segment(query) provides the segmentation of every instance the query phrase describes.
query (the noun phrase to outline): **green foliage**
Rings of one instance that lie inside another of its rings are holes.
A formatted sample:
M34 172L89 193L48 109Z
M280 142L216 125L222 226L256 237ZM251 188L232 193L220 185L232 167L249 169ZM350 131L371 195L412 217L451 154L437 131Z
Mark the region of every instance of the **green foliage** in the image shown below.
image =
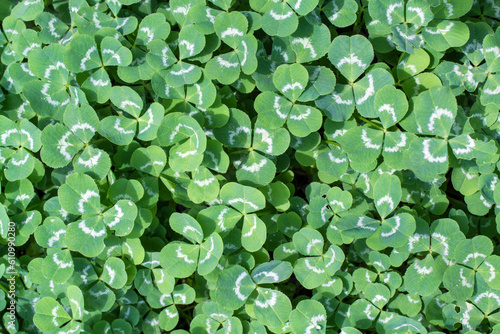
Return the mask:
M120 0L6 0L0 3L0 249L0 331L8 333L308 333L500 333L500 186L500 116L500 0L182 0L160 1ZM10 276L15 277L16 321L10 321Z

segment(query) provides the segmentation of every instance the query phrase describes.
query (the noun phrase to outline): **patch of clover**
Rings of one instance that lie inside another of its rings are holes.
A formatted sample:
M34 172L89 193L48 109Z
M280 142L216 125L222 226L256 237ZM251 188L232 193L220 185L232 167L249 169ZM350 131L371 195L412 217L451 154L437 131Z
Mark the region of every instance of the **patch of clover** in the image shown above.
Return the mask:
M496 0L285 0L172 0L167 3L137 0L44 2L40 0L14 0L0 5L0 167L0 303L1 329L8 333L238 333L497 333L500 310L500 260L498 252L500 193L499 181L500 95L500 3ZM9 280L13 271L16 282L16 320L10 321ZM17 253L8 252L13 243Z

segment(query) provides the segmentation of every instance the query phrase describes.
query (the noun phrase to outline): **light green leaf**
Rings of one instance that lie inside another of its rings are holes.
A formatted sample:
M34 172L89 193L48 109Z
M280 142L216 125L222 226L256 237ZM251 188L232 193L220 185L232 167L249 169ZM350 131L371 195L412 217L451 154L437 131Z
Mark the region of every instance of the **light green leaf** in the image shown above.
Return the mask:
M74 270L74 266L71 254L70 254L69 250L60 250L52 248L47 249L47 256L44 260L42 270L43 275L48 279L52 280L58 283L65 283L72 275Z
M134 226L134 222L137 216L137 212L138 210L136 206L132 201L128 200L119 200L113 207L108 210L103 214L103 218L104 222L110 229L115 231L115 235L120 236L125 236L129 234L132 230Z
M178 278L184 278L193 274L196 269L199 252L199 246L180 242L170 243L163 247L160 253L160 262L162 267L166 269L168 275Z
M41 157L43 162L49 166L55 168L66 166L72 159L75 154L83 147L83 144L77 136L65 126L59 123L47 126L43 131L41 139L42 143Z
M256 186L264 186L270 183L274 178L276 174L276 168L274 164L271 160L255 151L251 151L243 161L238 160L233 162L238 166L236 173L237 180L241 183L245 185Z
M119 289L123 287L126 283L127 279L127 274L125 270L125 266L124 262L120 259L115 257L110 257L105 261L103 268L103 272L100 279L114 289Z
M154 176L158 178L166 165L167 157L164 151L161 147L155 145L151 145L146 148L141 147L133 152L131 160L131 163L136 169Z
M100 122L98 131L101 135L105 137L112 142L117 145L128 145L133 140L136 130L136 120L118 116L108 116Z
M96 43L92 37L88 35L78 35L71 40L64 55L64 65L70 72L79 73L97 68L101 66L101 60L98 52Z
M390 85L385 85L382 89L378 90L375 96L375 101L374 107L379 113L379 117L381 121L384 128L388 128L394 125L400 121L405 115L408 109L408 102L405 95L402 91L397 89Z
M129 115L137 118L140 114L143 107L143 102L141 98L138 93L131 88L126 86L112 86L110 98L112 103L118 108L124 111Z
M330 61L341 73L345 77L352 82L356 80L366 69L372 61L374 56L372 44L362 35L355 35L350 37L346 36L339 36L334 39L330 47L328 57Z
M214 301L228 309L235 310L243 306L245 302L253 291L255 290L256 286L247 271L242 267L238 265L234 265L221 271L217 280L215 293L214 297Z
M106 228L101 217L97 216L92 217L74 222L68 225L65 237L65 242L69 250L78 252L87 257L94 257L100 254L105 249L104 240L107 235Z
M159 13L155 13L144 17L139 25L137 37L135 42L139 45L146 45L155 39L165 40L170 33L170 25L166 22L164 14Z
M110 170L111 166L111 161L108 154L102 150L98 149L88 146L81 154L77 154L73 162L73 168L76 173L86 174L98 180L102 180L107 175Z
M78 215L91 214L95 214L100 212L100 200L99 191L95 183L92 178L84 174L75 173L68 176L65 183L58 190L58 195L61 206L67 212Z
M398 177L394 175L382 174L374 185L374 200L376 208L382 219L391 213L398 205L401 199L402 194L401 189L401 183Z
M285 294L277 290L258 287L257 288L258 295L254 302L254 310L256 319L264 325L270 328L282 328L288 320L292 307L290 300Z
M243 14L239 12L235 12L227 13L222 12L215 18L214 27L215 32L220 39L234 49L239 45L247 31L248 26L248 22L246 18Z
M326 15L328 19L333 25L337 27L342 28L352 25L355 21L357 17L358 5L354 0L334 0L329 2L323 7L323 11Z
M294 64L290 65L284 64L278 67L275 72L273 76L273 82L276 88L286 97L293 102L297 100L304 90L307 85L309 79L309 75L305 67L299 64Z
M336 226L339 229L347 236L354 238L366 238L374 234L377 230L380 223L379 221L369 217L363 216L349 215L341 217Z
M35 307L35 314L33 318L33 321L37 327L41 330L46 331L53 331L59 329L59 327L71 320L71 318L65 310L56 300L51 297L44 297L36 302Z
M410 214L406 213L402 213L394 216L390 218L382 220L381 236L380 237L382 243L390 247L401 247L408 243L410 236L412 236L415 231L416 227L415 220Z
M243 220L242 232L241 243L246 250L250 252L255 252L259 250L263 245L266 240L267 234L267 229L265 223L255 214L250 214L248 215L244 215Z
M421 130L421 133L446 137L448 136L457 114L457 104L454 96L448 87L432 87L415 98L414 105L414 111L417 122Z
M186 238L193 243L201 243L203 239L203 231L200 225L194 218L187 214L181 214L176 212L171 215L169 219L169 223L172 229Z
M419 138L412 141L410 148L406 153L408 161L408 166L422 181L429 182L433 181L439 174L445 173L448 169L448 160L447 143L443 140L431 138Z
M212 233L200 246L200 252L197 272L201 275L206 275L211 273L217 266L222 255L224 248L224 244L222 238L216 233Z
M267 35L274 36L285 37L289 36L294 32L295 32L298 26L298 18L297 16L287 3L281 3L272 8L262 16L262 28Z
M434 266L434 258L429 254L422 260L416 259L414 263L406 270L404 277L404 285L408 292L418 294L422 296L427 296L435 292L441 283L438 271Z
M78 286L74 285L69 285L66 290L66 294L70 302L70 306L72 311L72 315L73 319L77 320L81 320L83 319L84 311L84 298L82 292Z
M455 47L459 47L465 44L469 38L469 30L466 24L460 21L434 20L427 27L423 29L422 34L424 41L437 51L445 51L450 48Z
M237 183L231 182L225 184L221 189L220 193L220 197L224 204L229 205L233 207L239 211L245 214L254 212L263 209L265 206L265 198L263 194L258 190L254 188L241 185Z
M188 195L194 203L210 202L214 200L218 197L219 191L219 182L214 176L206 167L200 166L193 174L193 178L187 189Z

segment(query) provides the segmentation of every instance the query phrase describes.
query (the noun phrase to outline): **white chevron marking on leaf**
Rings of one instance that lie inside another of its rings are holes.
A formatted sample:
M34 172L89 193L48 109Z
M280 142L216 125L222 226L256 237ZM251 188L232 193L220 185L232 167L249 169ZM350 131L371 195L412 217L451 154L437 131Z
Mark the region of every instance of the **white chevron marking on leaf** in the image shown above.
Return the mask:
M78 204L78 211L83 214L85 211L83 205L84 203L88 203L89 199L93 197L99 197L99 194L96 192L92 190L87 190L85 193L81 193L81 199L79 199Z
M53 236L49 238L47 244L51 247L53 246L55 242L60 240L60 236L66 233L66 230L64 229L60 229L60 230L53 232L52 231Z
M433 267L428 268L424 267L421 267L417 262L416 264L415 262L414 267L418 274L423 275L427 275L433 272Z
M57 61L55 65L49 65L47 69L45 70L44 74L44 78L49 79L50 77L51 72L54 70L59 70L60 68L65 69L67 69L66 68L63 62Z
M127 131L122 127L120 127L121 120L118 118L117 118L114 125L114 129L115 129L120 133L126 135L135 133L135 131L131 130L127 130Z
M306 249L307 254L310 254L312 247L317 244L322 243L323 241L319 239L312 239L311 242L308 243Z
M430 117L427 126L430 131L433 131L435 126L435 119L439 119L443 116L447 117L452 120L454 119L454 116L452 112L447 109L443 108L436 107Z
M45 100L50 104L53 106L59 106L61 103L59 101L53 100L51 96L47 93L49 88L50 88L50 84L48 83L44 83L42 89L40 92L45 96Z
M307 268L308 269L312 271L317 274L321 274L325 273L325 270L318 268L315 267L311 265L309 261L311 259L307 258L306 258L304 262Z
M289 84L289 83L284 86L283 85L282 92L285 92L289 90L295 90L296 88L303 89L303 87L299 82L295 82L291 84Z
M365 94L360 98L356 100L356 103L359 105L363 104L370 97L374 95L375 93L375 91L373 77L371 74L367 75L367 76L369 83L369 85L365 92Z
M64 262L64 261L58 259L58 255L59 254L55 253L52 258L54 262L58 267L59 269L63 269L72 267L73 266L73 262L72 261L68 262Z
M366 129L363 129L361 138L364 143L364 146L367 148L371 149L375 149L377 150L381 148L381 145L377 144L373 144L371 139L367 136L367 132Z
M355 227L357 227L363 229L374 231L377 230L377 227L372 226L368 226L364 225L363 221L365 217L364 218L363 216L359 218Z
M253 218L253 222L252 225L250 229L247 233L243 234L242 237L250 237L253 233L256 230L257 226L256 216L254 214Z
M400 216L396 216L394 217L396 221L396 226L392 227L390 232L382 233L381 234L382 237L388 237L394 235L398 230L400 226L400 220L401 220Z
M195 67L194 65L190 65L187 69L181 69L178 71L171 71L170 73L173 75L177 76L189 73L193 70L195 69Z
M120 64L121 64L121 57L114 51L110 49L105 49L101 51L103 52L101 53L106 54L110 54L112 55L111 58L115 58L117 63Z
M179 258L183 259L183 261L189 264L191 264L195 263L195 261L188 258L188 256L182 253L182 249L180 245L176 250L176 254L177 258Z
M338 105L339 104L348 105L352 105L353 101L354 100L344 100L340 97L341 96L335 93L332 93L332 97Z
M385 195L376 202L377 206L379 206L383 204L383 203L387 203L389 205L391 212L394 208L394 203L390 195Z
M233 37L238 36L242 36L245 34L242 32L235 28L230 27L221 33L221 38L225 38L228 36Z
M406 143L407 137L405 133L400 133L401 141L394 146L392 147L384 147L384 151L387 152L393 153L397 152L402 148L406 146Z
M187 15L190 9L190 5L186 5L188 6L180 6L178 7L174 10L172 11L175 13L180 13L184 15L185 16Z
M99 86L104 87L106 86L110 83L109 80L102 81L104 80L100 79L96 80L95 79L91 77L90 80L93 86L95 87Z
M413 7L409 6L411 7L407 7L407 11L411 12L415 12L420 19L422 26L425 22L425 14L423 10L419 7Z
M390 5L389 6L386 12L386 15L388 23L391 25L393 21L392 16L393 13L396 8L403 8L403 5L400 1L399 3L395 3Z
M354 53L351 53L349 56L345 57L342 58L337 64L337 68L339 68L343 66L344 64L348 64L352 65L354 64L363 69L366 68L367 65L362 62Z
M432 163L443 163L447 162L447 156L445 155L436 157L430 153L430 139L425 139L423 142L423 148L422 152L424 155L424 159Z
M425 28L425 31L429 33L429 34L436 35L440 34L443 35L448 33L454 25L454 23L453 22L449 22L447 26L443 29L441 29L437 28L434 32L434 30L430 30L429 28Z
M260 308L266 308L271 307L275 305L277 301L277 293L273 291L271 293L271 298L267 300L264 301L266 302L262 302L258 300L255 301L255 305Z
M247 274L249 273L243 272L237 277L237 278L235 282L235 286L233 289L238 299L244 301L249 297L244 295L241 292L241 283L244 278L250 275Z
M310 41L310 38L306 37L301 37L303 38L296 38L292 40L292 44L300 44L302 45L304 49L309 49L312 59L317 57L317 54L313 46Z
M93 46L89 49L88 49L84 56L81 60L80 65L80 69L82 70L86 70L86 66L85 63L89 60L91 59L91 54L96 51L97 51L97 48L94 46Z
M102 151L99 151L95 156L91 157L87 160L83 160L80 156L79 158L78 161L79 164L83 165L88 168L91 168L97 166L99 160L102 155Z
M93 229L90 228L85 225L85 220L82 220L78 225L78 226L84 233L93 237L93 238L100 237L106 235L106 229L104 228L97 232Z
M279 281L279 275L273 272L261 271L263 272L258 273L253 275L253 279L255 280L259 277L262 276L269 277L275 282Z
M241 203L246 204L250 206L255 209L258 209L258 206L251 202L245 200L241 198L236 198L228 201L228 204L233 205L231 204L237 203Z
M475 147L475 141L469 136L471 135L467 135L468 141L468 143L465 148L461 148L453 149L453 152L456 154L467 154L472 152L474 147Z
M463 263L466 263L472 259L477 259L479 257L485 259L486 257L486 255L476 252L475 253L469 254L467 256L463 261Z
M218 57L217 60L220 66L227 68L235 68L240 64L237 62L232 63L228 61L223 59L220 57Z
M182 40L179 42L179 46L184 46L189 52L189 54L191 57L194 53L194 49L195 45L186 40Z
M498 306L500 306L500 297L496 294L493 292L487 291L482 293L474 299L474 302L477 304L481 299L485 298L489 298L489 299L493 298L497 303Z
M66 141L68 138L72 133L69 131L67 132L66 132L58 142L57 146L59 149L60 154L68 161L70 161L72 157L67 151L67 147L74 146Z
M394 122L397 122L397 118L395 113L395 109L389 104L383 104L378 110L379 112L383 112L384 111L388 113L392 118Z
M210 177L210 178L203 180L193 180L194 183L201 187L205 187L209 185L213 182L215 181L215 179L214 177Z
M150 43L154 38L154 34L151 30L150 28L146 27L142 27L140 30L140 31L145 33L148 39L146 43Z
M284 20L292 16L293 14L292 10L284 14L278 14L273 11L275 10L272 10L269 12L272 18L278 21Z
M498 86L493 90L492 90L488 88L484 89L483 92L488 95L498 95L500 92L500 85Z
M234 131L229 131L229 135L228 139L229 143L233 145L234 143L234 137L239 134L243 132L244 133L250 134L250 132L251 132L249 128L244 126L240 126Z
M262 159L259 163L254 163L249 166L245 165L242 165L241 167L242 169L251 173L254 173L260 171L260 170L263 166L267 164L267 160L266 159Z

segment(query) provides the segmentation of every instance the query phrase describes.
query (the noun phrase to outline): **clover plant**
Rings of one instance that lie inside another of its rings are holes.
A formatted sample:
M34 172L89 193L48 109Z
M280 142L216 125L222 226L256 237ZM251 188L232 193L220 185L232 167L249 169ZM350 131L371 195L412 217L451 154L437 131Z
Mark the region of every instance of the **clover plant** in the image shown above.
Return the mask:
M500 333L500 0L61 0L5 0L0 3L0 289L0 328L2 333L227 333L359 334L364 333Z

